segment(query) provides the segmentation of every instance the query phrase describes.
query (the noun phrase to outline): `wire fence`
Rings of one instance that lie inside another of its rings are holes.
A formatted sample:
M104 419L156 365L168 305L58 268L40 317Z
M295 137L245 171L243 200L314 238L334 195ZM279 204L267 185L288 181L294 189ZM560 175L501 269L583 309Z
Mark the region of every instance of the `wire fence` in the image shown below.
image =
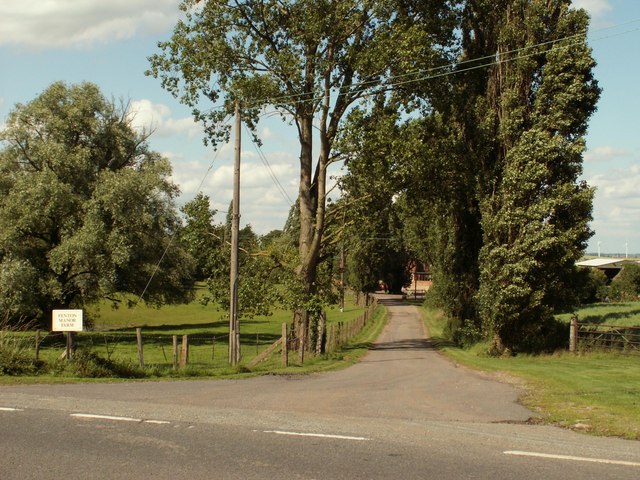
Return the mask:
M225 369L229 367L228 334L200 333L181 335L168 333L146 332L141 328L128 330L106 331L88 331L73 333L48 332L44 331L0 331L0 351L18 348L38 361L50 362L64 359L71 352L80 350L89 351L107 360L146 367L169 368L181 368L187 366L197 369ZM294 328L283 326L283 333L247 333L240 335L240 348L241 364L249 365L276 343L281 342L277 352L282 353L282 340L284 331L287 336L287 343L285 348L289 351L294 351L300 346ZM350 321L332 323L326 326L323 353L333 352L358 335L372 316L377 305L375 301L361 316Z

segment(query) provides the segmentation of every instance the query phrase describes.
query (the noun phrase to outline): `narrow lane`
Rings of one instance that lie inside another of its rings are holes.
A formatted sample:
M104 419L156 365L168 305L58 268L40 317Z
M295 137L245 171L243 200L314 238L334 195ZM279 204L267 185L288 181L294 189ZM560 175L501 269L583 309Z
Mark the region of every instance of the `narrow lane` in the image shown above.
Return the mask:
M416 307L392 302L388 304L389 323L370 352L359 364L341 371L301 376L267 376L243 380L13 386L0 388L0 448L6 454L0 461L0 478L61 478L29 460L34 455L67 470L69 478L107 478L100 474L80 475L83 468L99 469L113 463L123 469L113 478L140 478L145 471L155 478L172 478L187 471L195 478L400 478L580 479L637 478L640 474L640 442L591 437L555 428L525 424L533 414L517 403L518 389L451 363L430 346ZM173 455L164 459L165 451Z

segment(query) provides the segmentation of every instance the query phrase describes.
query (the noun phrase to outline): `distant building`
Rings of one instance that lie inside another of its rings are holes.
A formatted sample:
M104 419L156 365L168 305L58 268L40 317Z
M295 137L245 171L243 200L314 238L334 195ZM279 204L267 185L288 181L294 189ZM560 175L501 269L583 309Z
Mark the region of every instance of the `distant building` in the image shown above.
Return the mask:
M576 262L576 265L580 267L596 268L604 272L611 281L622 269L625 263L630 262L621 258L614 258L599 257Z

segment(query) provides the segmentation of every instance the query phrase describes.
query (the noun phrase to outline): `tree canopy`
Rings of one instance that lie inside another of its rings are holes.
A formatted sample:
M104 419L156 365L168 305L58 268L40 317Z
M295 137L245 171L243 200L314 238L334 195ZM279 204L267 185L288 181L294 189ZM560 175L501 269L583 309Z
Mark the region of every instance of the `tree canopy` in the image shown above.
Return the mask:
M316 294L317 276L326 224L327 172L329 165L337 159L334 144L348 110L374 91L388 88L390 66L408 58L415 51L427 51L439 45L442 25L433 19L447 12L444 2L398 2L386 0L363 1L303 0L298 1L252 0L233 2L218 0L199 1L187 0L182 3L185 18L179 21L170 40L159 45L162 53L151 56L151 74L160 78L164 87L194 110L194 116L205 123L211 142L227 138L228 132L220 123L232 110L234 101L240 101L244 120L254 126L260 109L269 105L296 125L300 150L299 163L300 168L298 206L299 224L297 275L308 297ZM403 45L407 57L398 58L397 45ZM420 22L423 28L414 28Z
M148 148L146 135L133 130L126 110L105 99L95 84L87 83L69 86L57 81L30 103L16 105L0 135L3 147L0 156L0 308L15 316L36 318L44 322L52 308L82 307L86 302L102 298L113 298L119 292L144 293L145 301L158 304L191 298L193 260L171 240L180 224L174 204L178 189L169 179L171 169L168 161Z
M242 2L184 0L183 15L170 40L158 44L161 52L150 57L150 71L205 124L210 142L225 140L229 132L222 122L239 101L245 121L253 127L266 107L273 108L296 126L300 152L299 196L286 233L297 232L297 277L303 289L299 309L316 296L323 281L318 275L336 255L324 241L326 235L349 230L328 224L341 216L327 216L328 167L338 159L345 161L351 171L343 181L345 200L333 210L348 209L360 232L351 232L351 259L357 272L354 283L369 288L373 276L383 274L379 264L397 254L397 263L408 261L407 252L431 265L437 298L451 319L458 340L493 337L498 351L538 348L527 339L541 335L556 308L573 304L579 297L570 287L578 274L574 265L589 237L593 190L580 180L586 127L601 92L593 76L594 62L585 38L589 19L584 11L573 9L569 0L427 1L422 0L320 1L247 0ZM393 245L363 244L362 238L391 238Z

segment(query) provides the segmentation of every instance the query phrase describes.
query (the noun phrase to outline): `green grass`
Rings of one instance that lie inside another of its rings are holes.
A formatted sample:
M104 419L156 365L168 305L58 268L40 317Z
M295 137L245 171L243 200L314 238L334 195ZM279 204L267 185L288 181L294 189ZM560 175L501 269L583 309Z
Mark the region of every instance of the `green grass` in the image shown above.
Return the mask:
M484 371L506 373L510 376L519 379L519 383L525 387L521 400L524 404L538 414L541 422L552 424L600 435L615 436L632 439L640 439L640 362L637 356L606 353L572 354L565 352L549 355L523 355L496 358L485 355L487 345L479 345L471 349L457 348L443 338L445 319L440 311L423 308L426 325L434 342L445 354L458 363Z
M201 286L197 291L196 300L188 304L172 305L166 305L159 308L148 306L142 303L132 308L123 307L113 308L111 302L105 301L96 304L89 308L87 314L92 320L92 329L97 331L108 330L132 330L139 326L152 333L181 334L224 334L228 333L228 314L214 304L203 305L200 300L205 291ZM291 323L292 314L289 310L275 309L270 316L261 316L250 319L240 319L240 331L247 334L266 333L280 333L281 323ZM326 309L328 323L353 320L363 313L365 309L355 304L354 296L348 294L345 298L345 307L342 313L337 306L331 306Z
M127 309L112 309L108 303L97 305L92 313L101 321L94 324L94 330L76 334L75 342L80 351L89 351L118 364L116 370L138 369L138 357L135 327L141 326L143 339L144 374L148 377L224 377L264 373L269 371L299 373L337 368L351 364L365 352L384 322L381 308L360 334L336 353L306 358L303 365L299 364L296 352L290 353L290 367L284 370L280 365L280 356L275 354L249 371L244 366L260 352L280 338L282 323L291 324L291 313L283 310L275 311L272 316L240 320L242 366L235 368L228 367L228 322L215 307L202 305L196 301L188 305L176 306L167 306L157 309L141 305L132 312ZM39 358L59 371L55 372L39 372L38 376L13 377L8 375L0 375L0 383L21 383L25 381L59 381L60 374L74 381L74 372L64 368L59 359L65 347L65 338L59 334L49 336L42 345ZM365 308L355 305L353 297L348 296L342 313L337 306L326 309L328 323L352 321L364 313ZM182 335L189 335L189 365L184 369L173 370L173 335L178 336L178 344L182 342ZM34 332L19 332L11 335L22 341L25 349L30 349L33 353Z
M578 309L574 312L561 314L556 316L559 320L568 322L573 315L577 315L579 323L587 323L620 326L640 326L640 302L629 302L625 303L596 303L584 306Z

